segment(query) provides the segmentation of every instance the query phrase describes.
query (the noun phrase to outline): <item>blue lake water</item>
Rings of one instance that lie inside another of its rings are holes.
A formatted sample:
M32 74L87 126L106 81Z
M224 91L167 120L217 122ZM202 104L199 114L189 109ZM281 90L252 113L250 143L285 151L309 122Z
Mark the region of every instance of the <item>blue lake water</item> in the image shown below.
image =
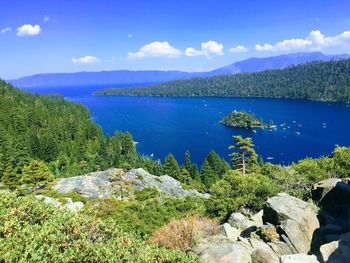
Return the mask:
M200 165L211 148L227 159L229 153L228 146L233 143L232 136L239 135L252 137L255 144L256 151L263 156L265 160L275 163L287 164L306 157L316 157L330 154L336 144L350 146L350 106L343 103L328 103L299 100L248 98L166 98L144 97L115 97L91 96L92 91L102 87L55 88L32 88L27 90L39 93L63 93L68 100L81 103L89 108L93 119L102 127L105 134L113 134L115 130L130 131L138 143L137 148L140 153L148 155L153 154L153 159L162 159L171 151L182 164L184 152L189 149L193 160ZM272 119L277 126L275 130L258 129L254 132L250 130L227 127L219 123L220 119L233 110L243 110L254 113L257 117L261 117L266 121Z

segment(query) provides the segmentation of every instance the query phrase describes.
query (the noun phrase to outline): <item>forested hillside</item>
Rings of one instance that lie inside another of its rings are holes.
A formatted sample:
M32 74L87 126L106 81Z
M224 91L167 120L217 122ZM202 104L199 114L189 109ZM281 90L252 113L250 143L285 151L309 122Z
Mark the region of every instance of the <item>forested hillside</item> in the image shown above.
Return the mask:
M89 112L84 106L66 101L60 96L41 96L23 92L0 80L0 177L2 181L9 185L16 182L20 179L23 167L28 164L34 159L44 162L56 176L69 176L119 165L127 161L132 163L137 158L131 135L127 133L118 133L114 136L105 138L100 127L91 120Z
M308 64L295 66L282 70L269 70L257 73L245 73L233 75L223 75L206 78L194 78L190 80L178 80L146 87L140 87L121 89L107 89L94 93L98 95L157 96L219 96L252 97L284 98L301 99L305 99L325 101L339 101L346 102L350 101L350 60L335 60L328 62L313 62Z

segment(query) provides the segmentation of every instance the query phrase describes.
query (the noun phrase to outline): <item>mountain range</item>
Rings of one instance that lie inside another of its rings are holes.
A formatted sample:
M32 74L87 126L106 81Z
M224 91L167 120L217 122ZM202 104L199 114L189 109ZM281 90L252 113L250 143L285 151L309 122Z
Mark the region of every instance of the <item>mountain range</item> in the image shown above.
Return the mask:
M234 74L244 72L257 72L270 69L283 69L295 65L303 64L314 61L329 61L333 59L343 59L350 58L349 54L333 55L326 55L319 52L312 52L310 53L297 53L261 58L251 58L244 60L207 72L194 72L172 71L150 70L142 71L120 70L111 71L91 72L63 73L54 73L38 74L8 81L19 87L40 87L63 86L99 85L128 84L132 83L136 85L147 83L157 83L181 79L188 79L196 77L205 77L226 74Z

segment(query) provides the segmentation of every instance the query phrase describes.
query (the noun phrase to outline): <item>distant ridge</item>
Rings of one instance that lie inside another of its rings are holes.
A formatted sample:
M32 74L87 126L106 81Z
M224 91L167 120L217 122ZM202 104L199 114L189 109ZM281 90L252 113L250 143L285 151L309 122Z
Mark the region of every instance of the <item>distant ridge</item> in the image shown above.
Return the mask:
M319 52L315 52L309 53L302 52L300 53L294 53L283 55L274 56L263 58L257 58L255 57L240 61L224 67L220 68L214 70L209 72L211 76L223 74L233 74L247 72L256 72L263 71L269 69L284 69L291 66L296 65L303 64L315 61L329 61L333 59L346 59L350 58L350 54L330 55L326 55Z
M230 65L206 72L193 72L171 71L152 70L144 71L118 70L112 71L90 72L64 73L56 73L40 74L29 76L14 80L9 80L13 85L20 87L40 87L63 86L101 85L126 84L132 83L136 85L147 83L157 83L175 80L188 79L195 77L205 77L226 74L234 74L244 72L257 72L269 69L283 69L293 65L303 64L314 61L329 61L333 59L339 59L350 58L349 54L333 55L326 55L319 52L313 52L311 53L294 53L285 55L281 55L263 58L251 58L234 63Z

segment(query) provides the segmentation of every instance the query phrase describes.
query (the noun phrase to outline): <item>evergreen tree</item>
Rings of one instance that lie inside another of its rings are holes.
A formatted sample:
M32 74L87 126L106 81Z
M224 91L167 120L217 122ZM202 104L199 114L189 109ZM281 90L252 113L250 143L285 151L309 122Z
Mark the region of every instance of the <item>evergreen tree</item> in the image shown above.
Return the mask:
M180 179L180 168L178 163L174 157L170 152L167 157L165 159L163 168L164 172L164 174L166 174L178 180Z
M233 149L235 151L228 156L232 157L231 161L233 165L235 170L241 170L243 175L245 175L247 171L251 173L254 167L257 163L257 154L256 154L254 149L254 145L252 142L252 138L246 137L248 138L243 138L240 136L233 136L234 142L235 140L235 145L233 145L229 146L229 149Z
M230 168L229 164L224 160L220 158L214 150L211 150L206 158L209 164L215 172L218 177L221 178Z
M185 152L184 165L185 169L189 172L191 171L192 166L190 152L188 150Z
M41 161L33 160L29 163L29 164L23 167L22 174L20 181L22 184L26 184L35 186L39 184L40 183L46 183L52 181L53 181L54 177L52 173L49 170L45 163Z
M218 180L219 180L219 178L218 176L207 160L205 160L202 166L201 171L201 178L204 185L208 188Z

